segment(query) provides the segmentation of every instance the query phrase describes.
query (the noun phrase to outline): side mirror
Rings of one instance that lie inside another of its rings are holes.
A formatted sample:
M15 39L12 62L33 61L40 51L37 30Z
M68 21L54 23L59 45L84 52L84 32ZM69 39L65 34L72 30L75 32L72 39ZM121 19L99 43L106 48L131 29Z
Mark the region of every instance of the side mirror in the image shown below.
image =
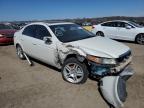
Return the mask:
M127 25L126 24L126 29L131 29L132 27L133 26Z
M51 44L52 42L52 38L51 40L52 37L45 36L47 37L43 37L43 39L46 45L47 44Z

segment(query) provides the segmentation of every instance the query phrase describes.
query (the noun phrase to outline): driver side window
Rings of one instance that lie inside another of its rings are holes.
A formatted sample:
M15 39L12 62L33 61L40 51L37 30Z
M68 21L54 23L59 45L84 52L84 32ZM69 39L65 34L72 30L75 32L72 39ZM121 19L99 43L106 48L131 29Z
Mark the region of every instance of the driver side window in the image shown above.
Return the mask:
M51 36L49 32L45 26L41 25L37 25L36 28L36 34L35 38L42 40L43 40L44 36L45 37Z

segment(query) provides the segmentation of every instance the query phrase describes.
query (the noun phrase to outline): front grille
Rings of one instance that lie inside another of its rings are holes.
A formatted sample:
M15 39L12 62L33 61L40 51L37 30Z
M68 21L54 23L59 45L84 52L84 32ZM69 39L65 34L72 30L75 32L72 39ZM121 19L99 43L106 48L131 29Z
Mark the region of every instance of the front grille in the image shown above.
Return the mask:
M117 66L112 69L113 70L115 70L115 72L118 72L125 68L131 61L132 60L131 51L129 51L123 54L118 58L116 59L117 61Z
M118 63L124 62L126 60L131 56L131 51L127 51L127 52L123 54L118 58L116 59Z

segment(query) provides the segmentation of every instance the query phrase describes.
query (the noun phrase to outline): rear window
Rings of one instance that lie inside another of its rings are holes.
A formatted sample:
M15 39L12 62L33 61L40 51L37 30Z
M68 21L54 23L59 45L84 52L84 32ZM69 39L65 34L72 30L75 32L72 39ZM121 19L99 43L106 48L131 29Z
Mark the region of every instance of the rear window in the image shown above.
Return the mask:
M112 27L116 27L117 25L117 23L115 22L109 22L101 24L103 26Z

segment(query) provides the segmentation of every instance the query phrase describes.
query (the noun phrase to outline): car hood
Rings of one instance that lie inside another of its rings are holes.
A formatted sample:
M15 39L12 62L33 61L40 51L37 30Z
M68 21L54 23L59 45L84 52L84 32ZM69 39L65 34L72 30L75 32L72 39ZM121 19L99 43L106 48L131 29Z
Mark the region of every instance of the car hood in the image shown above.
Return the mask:
M102 37L98 36L96 37L90 38L77 41L71 42L68 43L71 44L73 46L77 47L82 50L87 54L88 54L100 57L113 58L117 58L121 55L125 53L129 50L131 49L127 46L123 44L107 38L106 37Z

